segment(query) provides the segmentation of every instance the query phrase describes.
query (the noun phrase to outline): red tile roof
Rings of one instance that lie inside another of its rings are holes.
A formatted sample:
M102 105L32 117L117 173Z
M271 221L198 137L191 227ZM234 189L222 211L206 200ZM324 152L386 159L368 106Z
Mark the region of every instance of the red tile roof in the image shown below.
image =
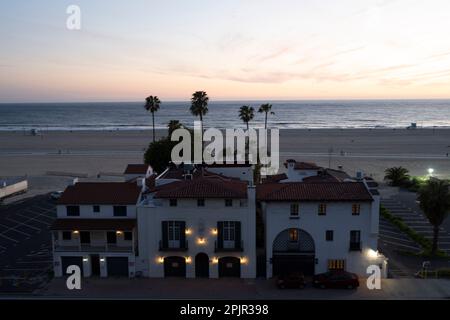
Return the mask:
M52 230L110 230L118 230L122 231L131 230L136 226L136 219L56 219L53 223L51 227Z
M149 166L148 164L128 164L125 170L124 174L146 174L148 170Z
M373 201L372 197L362 182L329 182L313 183L293 182L291 183L274 183L262 184L257 186L257 199L261 201Z
M266 176L263 180L263 183L269 183L278 182L282 180L284 180L288 178L285 172L280 174L270 175Z
M69 204L80 205L84 204L91 205L97 204L120 205L127 205L136 204L141 190L136 183L128 182L81 182L67 187L58 202L58 204Z
M247 198L247 183L239 180L225 178L218 176L210 176L208 177L198 177L191 180L183 180L177 181L156 187L153 191L156 198Z

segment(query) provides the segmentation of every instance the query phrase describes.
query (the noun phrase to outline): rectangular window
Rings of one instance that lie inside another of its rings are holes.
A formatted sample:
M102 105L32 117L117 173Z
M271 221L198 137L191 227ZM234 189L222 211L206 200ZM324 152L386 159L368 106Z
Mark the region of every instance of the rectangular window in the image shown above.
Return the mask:
M231 199L225 199L225 206L228 207L232 207L233 205L233 200Z
M177 205L177 199L170 199L169 202L169 206L172 207L176 207Z
M231 221L224 221L223 224L223 240L226 241L234 241L235 239L235 222Z
M180 239L180 235L181 231L180 224L178 221L168 221L168 240L171 241L179 241Z
M292 242L298 242L299 238L298 229L290 229L289 232L289 241Z
M133 232L124 232L124 240L127 241L132 241L133 236L132 233Z
M113 211L114 216L127 216L127 207L125 206L114 206Z
M333 230L327 230L326 233L326 241L333 241L333 235L334 237Z
M108 231L107 234L107 243L110 244L116 244L117 242L117 235L115 231Z
M70 231L65 231L63 232L62 233L62 239L65 240L72 240L72 232Z
M318 209L318 215L326 215L327 207L327 205L325 204L319 204Z
M350 232L350 250L361 250L361 244L360 240L361 236L361 231L357 230L353 230L351 231Z
M81 231L80 234L80 243L83 244L90 244L90 232L86 231Z
M197 199L197 206L200 207L204 207L205 205L205 199L201 198L202 199Z
M298 203L294 203L290 205L290 215L296 217L298 217L299 213L299 207Z
M95 213L99 213L100 211L100 206L98 205L94 205L93 208L93 212Z
M328 268L330 271L337 270L345 270L345 260L343 259L332 259L328 260Z
M80 214L80 210L79 206L67 206L66 208L67 216L79 216Z
M360 215L360 211L361 207L360 204L353 204L352 207L352 215Z

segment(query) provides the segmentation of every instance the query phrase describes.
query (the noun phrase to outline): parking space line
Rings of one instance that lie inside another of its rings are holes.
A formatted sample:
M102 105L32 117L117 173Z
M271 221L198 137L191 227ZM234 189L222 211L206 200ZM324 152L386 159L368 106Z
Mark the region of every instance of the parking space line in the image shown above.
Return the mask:
M45 218L50 219L51 219L53 222L54 218L53 219L44 215L38 214L37 213L34 217L30 217L19 213L15 214L17 215L24 218L31 220L35 220L41 223L47 223L43 221L41 221L35 218L41 216Z
M5 234L0 233L0 237L2 237L10 241L12 241L16 243L18 243L20 242L16 240L4 235Z
M24 222L19 221L8 217L7 219L11 221L20 225L24 225L26 227L33 229L37 231L41 231L42 229L29 225Z
M4 231L1 232L4 233L5 233L11 230L15 232L20 233L29 237L30 236L32 235L25 232L19 230L18 231L16 226L12 227L8 227L4 225L0 224L1 227L5 227L8 229Z

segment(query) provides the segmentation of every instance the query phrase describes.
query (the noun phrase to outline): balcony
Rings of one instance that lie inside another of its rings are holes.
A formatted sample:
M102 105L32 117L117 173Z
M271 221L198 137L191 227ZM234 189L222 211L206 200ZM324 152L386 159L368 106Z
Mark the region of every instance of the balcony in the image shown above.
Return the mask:
M132 244L128 245L122 244L124 245L111 244L105 243L107 244L99 244L94 245L90 244L68 245L63 243L59 241L54 241L54 252L85 252L96 253L111 252L132 253L134 252Z
M182 251L187 251L188 249L188 242L186 239L184 246L172 247L166 246L164 245L162 240L160 240L159 243L159 251L177 252Z
M360 242L350 242L349 249L351 251L361 251L362 249L361 250L362 246L362 243Z
M235 243L234 247L226 247L228 248L222 247L218 247L218 244L216 240L215 243L215 252L241 252L244 250L243 247L243 242L242 240L239 242L235 241Z

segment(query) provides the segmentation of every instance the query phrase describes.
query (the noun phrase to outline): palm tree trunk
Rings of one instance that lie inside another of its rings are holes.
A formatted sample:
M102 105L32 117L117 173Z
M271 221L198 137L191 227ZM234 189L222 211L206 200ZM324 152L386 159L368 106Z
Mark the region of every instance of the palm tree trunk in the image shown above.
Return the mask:
M439 226L436 226L436 224L433 228L433 236L432 251L432 255L435 255L437 251L438 247L439 228Z
M266 111L265 116L265 129L267 129L267 118L268 114Z
M155 123L154 112L152 112L152 116L153 132L153 142L155 142Z
M249 122L246 122L246 126L248 132L249 129Z

